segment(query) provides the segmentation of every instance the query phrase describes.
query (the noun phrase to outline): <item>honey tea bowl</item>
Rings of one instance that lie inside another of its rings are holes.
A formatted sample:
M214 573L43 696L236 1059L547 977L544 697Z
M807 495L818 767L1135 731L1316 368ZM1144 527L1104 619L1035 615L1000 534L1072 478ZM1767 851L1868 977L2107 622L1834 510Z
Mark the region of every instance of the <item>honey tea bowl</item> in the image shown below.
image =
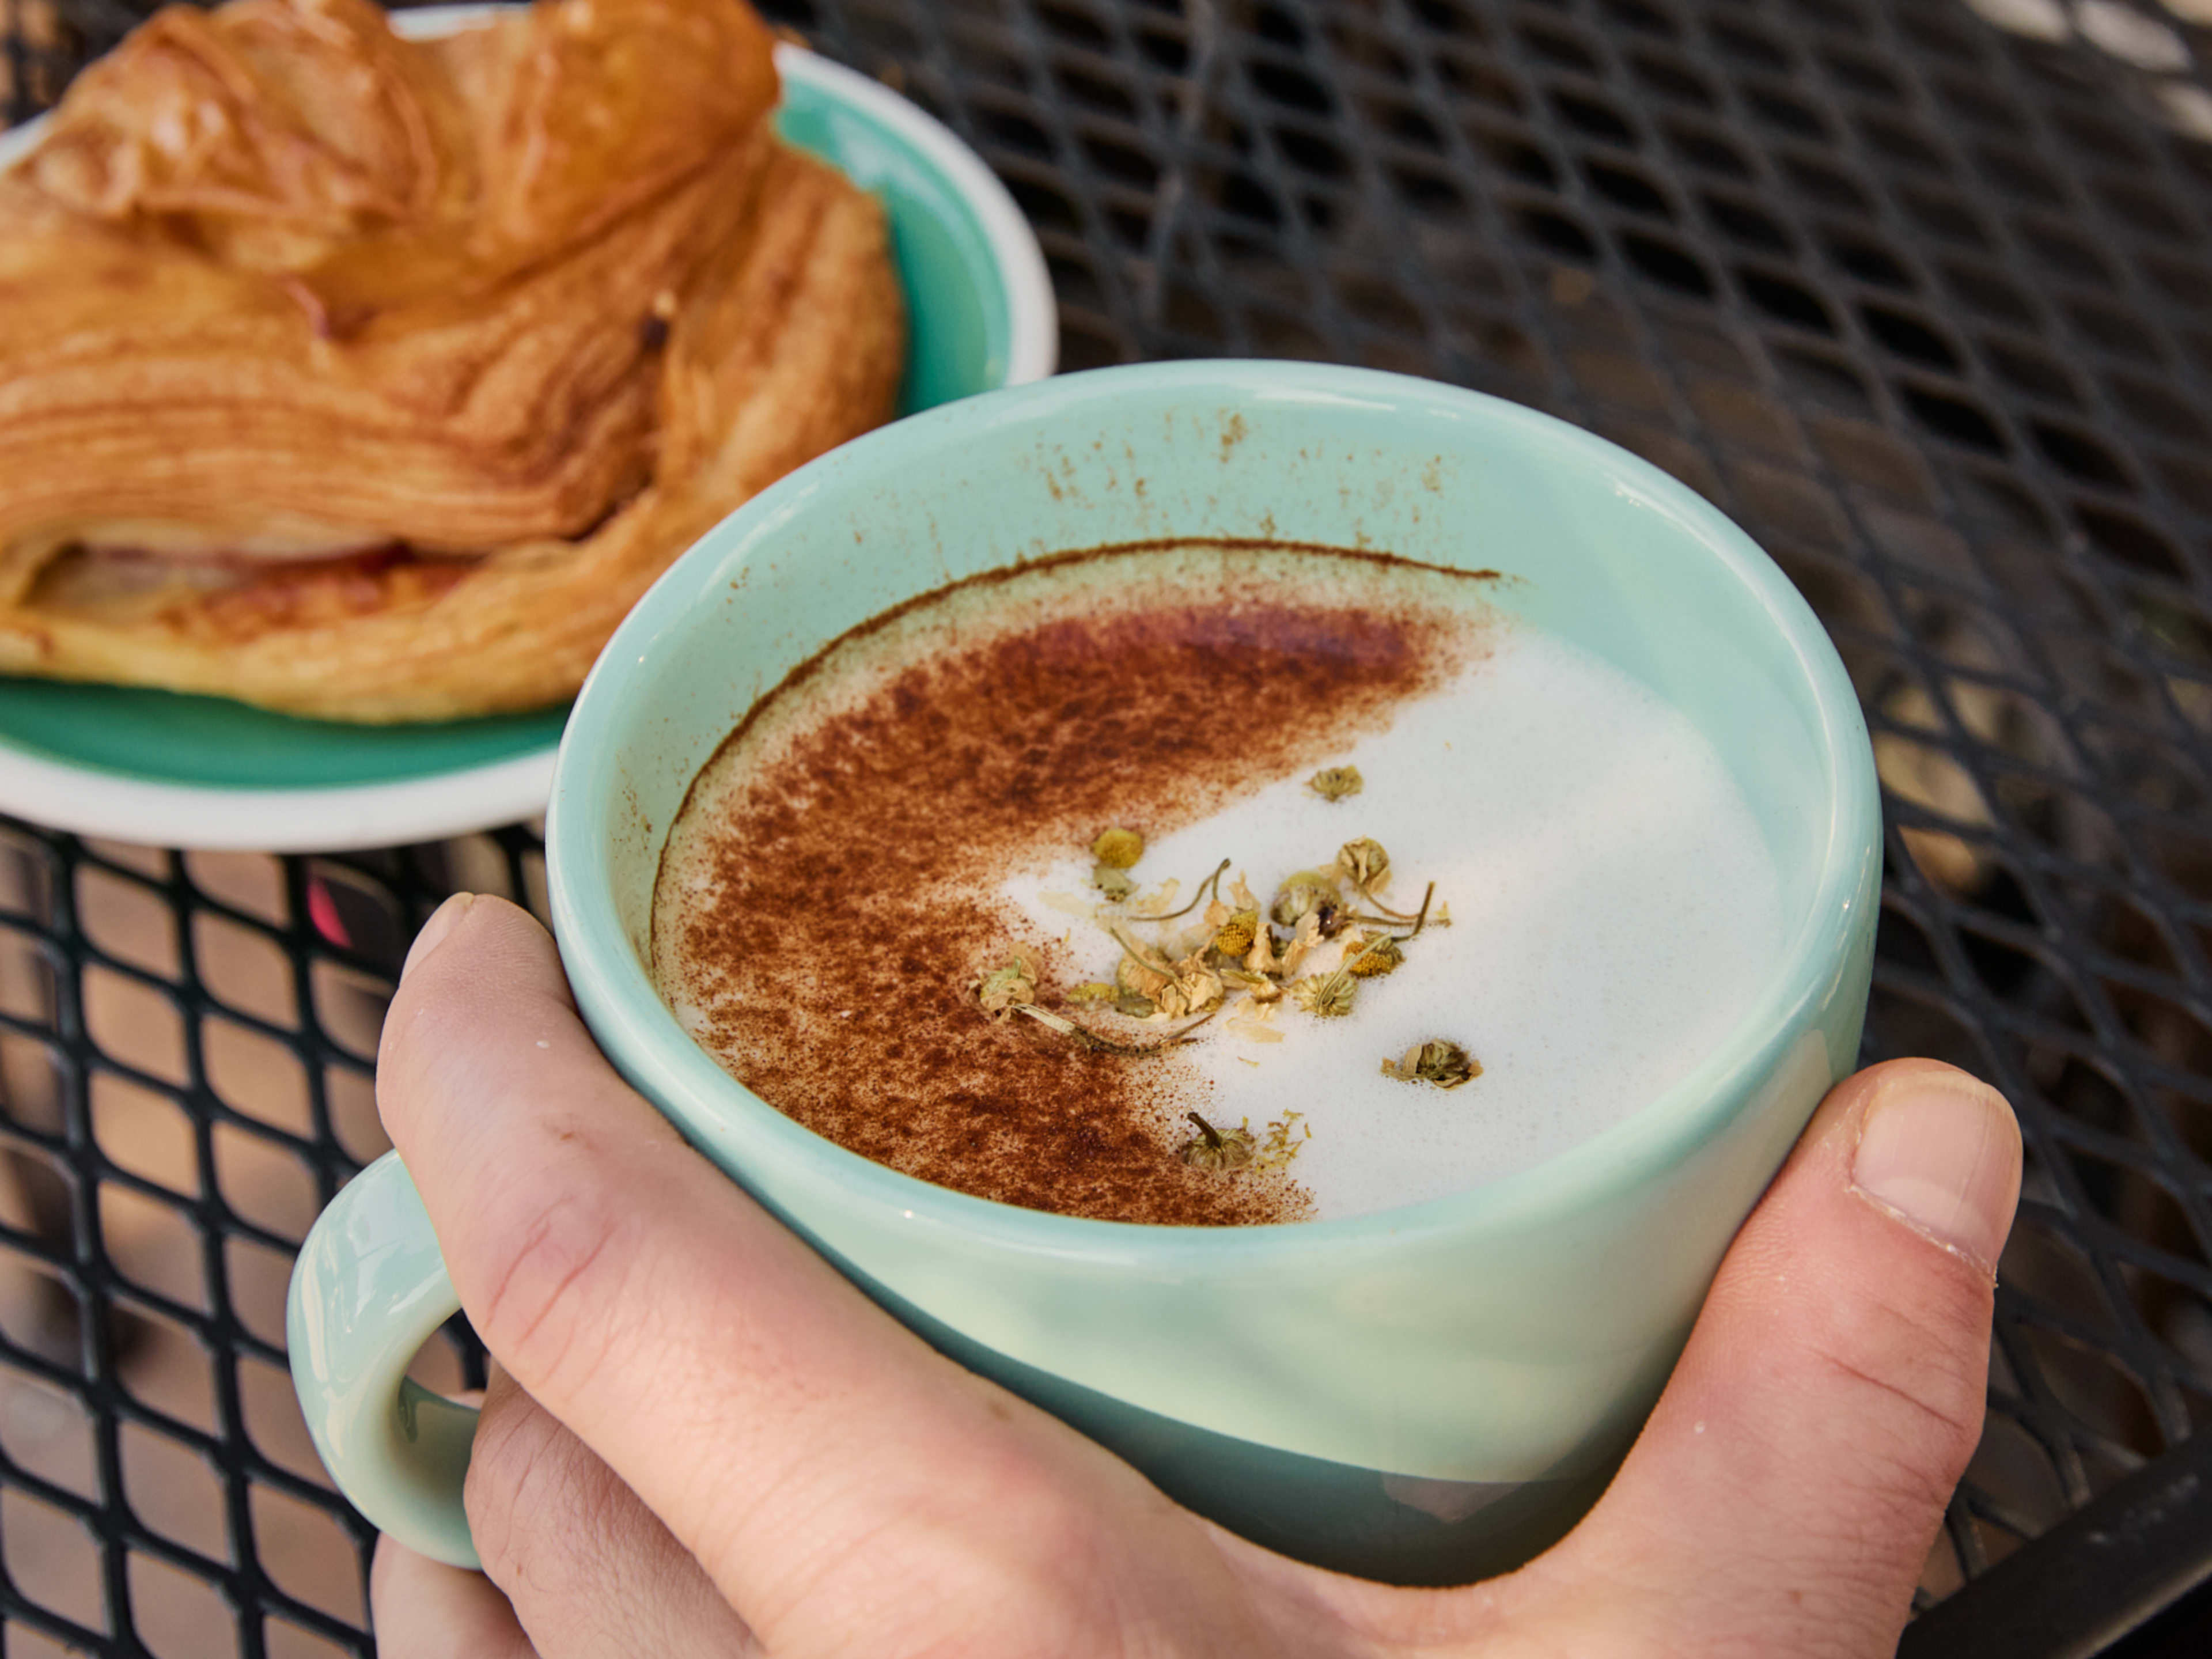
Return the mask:
M1302 364L1193 362L1101 370L972 398L898 422L828 455L763 492L690 550L623 624L585 687L562 744L548 827L548 883L556 937L583 1015L610 1060L697 1148L922 1339L1095 1437L1182 1502L1263 1544L1321 1564L1402 1583L1457 1583L1517 1563L1559 1535L1594 1500L1667 1378L1723 1251L1828 1086L1854 1066L1867 997L1881 849L1875 772L1853 689L1815 617L1777 567L1718 511L1669 477L1591 434L1512 404L1409 378ZM945 583L1058 550L1176 538L1253 538L1381 550L1436 565L1498 570L1497 609L1602 659L1682 712L1711 744L1747 803L1780 881L1783 939L1753 1006L1678 1081L1566 1152L1443 1198L1344 1218L1245 1228L1137 1226L1009 1207L916 1181L822 1139L748 1091L684 1034L649 976L650 909L661 848L694 776L755 700L848 629ZM405 1170L388 1157L342 1192L302 1252L289 1310L292 1365L310 1426L339 1486L378 1525L442 1559L472 1560L459 1495L473 1414L404 1380L412 1352L459 1305Z

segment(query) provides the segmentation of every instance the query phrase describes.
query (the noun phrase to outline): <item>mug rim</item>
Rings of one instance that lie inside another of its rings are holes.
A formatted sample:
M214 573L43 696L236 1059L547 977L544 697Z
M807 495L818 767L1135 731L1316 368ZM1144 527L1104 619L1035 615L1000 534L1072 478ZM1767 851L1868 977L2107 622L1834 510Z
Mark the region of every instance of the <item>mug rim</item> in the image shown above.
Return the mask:
M853 1201L1025 1253L1134 1259L1194 1267L1397 1247L1412 1236L1517 1230L1540 1216L1595 1205L1692 1152L1745 1109L1747 1091L1814 1026L1812 1013L1838 986L1853 939L1851 905L1874 902L1882 857L1878 787L1859 700L1824 628L1780 567L1723 512L1670 475L1599 435L1523 405L1443 383L1364 368L1218 358L1090 370L976 395L879 428L787 475L720 522L673 563L612 635L580 693L559 748L545 832L547 888L556 939L580 1002L618 1026L642 1091L696 1140L685 1120L695 1114L740 1137L750 1152L836 1186ZM1228 399L1395 410L1516 427L1607 474L1613 488L1665 519L1748 589L1784 644L1812 700L1830 822L1819 884L1765 992L1689 1071L1606 1129L1528 1167L1438 1197L1347 1217L1213 1229L1105 1220L1022 1208L930 1183L853 1152L787 1116L727 1073L690 1038L659 997L618 917L604 850L588 844L593 798L605 799L630 681L670 634L714 624L696 599L811 502L996 428L1054 420L1126 393L1167 390ZM775 1170L744 1170L774 1208ZM1825 1055L1832 1083L1854 1057Z

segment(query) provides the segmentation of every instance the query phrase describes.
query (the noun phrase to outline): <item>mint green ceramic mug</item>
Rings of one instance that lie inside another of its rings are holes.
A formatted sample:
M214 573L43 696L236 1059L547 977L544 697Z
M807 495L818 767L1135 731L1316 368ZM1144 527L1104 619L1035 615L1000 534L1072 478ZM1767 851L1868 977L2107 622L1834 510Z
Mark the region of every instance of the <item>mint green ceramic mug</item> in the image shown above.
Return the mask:
M1717 511L1667 476L1595 437L1520 407L1413 379L1305 365L1203 362L1100 371L969 399L870 434L781 481L714 531L653 588L611 642L579 700L562 746L547 835L555 932L583 1015L611 1061L702 1152L924 1339L1100 1439L1181 1501L1259 1541L1322 1564L1402 1582L1455 1582L1517 1562L1559 1534L1592 1501L1662 1388L1725 1247L1828 1086L1854 1066L1866 1000L1881 857L1876 785L1856 698L1818 622L1777 568ZM656 996L647 970L650 900L661 842L695 773L758 696L844 629L946 581L1057 550L1172 536L1255 537L1385 549L1423 561L1507 571L1497 605L1602 656L1673 702L1705 730L1748 799L1782 878L1788 944L1765 998L1690 1075L1613 1128L1546 1163L1450 1197L1340 1220L1241 1230L1159 1229L1020 1211L919 1182L822 1140L751 1095L691 1042ZM474 1415L403 1380L412 1352L459 1305L412 1183L391 1156L343 1191L308 1238L291 1289L290 1360L311 1431L340 1488L377 1524L433 1557L473 1564L459 1494Z

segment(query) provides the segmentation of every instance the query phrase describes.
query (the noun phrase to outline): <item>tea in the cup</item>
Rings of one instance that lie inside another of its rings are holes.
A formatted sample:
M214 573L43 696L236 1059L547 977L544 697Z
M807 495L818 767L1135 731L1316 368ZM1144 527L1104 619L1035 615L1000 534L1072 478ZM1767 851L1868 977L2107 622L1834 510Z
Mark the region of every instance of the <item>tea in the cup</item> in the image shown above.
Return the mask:
M760 700L698 776L665 849L653 910L655 982L693 1037L765 1101L848 1149L932 1182L1027 1207L1130 1222L1227 1225L1352 1215L1441 1196L1540 1162L1620 1121L1686 1075L1747 1012L1781 953L1778 880L1749 810L1711 746L1686 716L1616 668L1492 603L1497 578L1348 550L1190 542L1066 555L939 589L842 636Z

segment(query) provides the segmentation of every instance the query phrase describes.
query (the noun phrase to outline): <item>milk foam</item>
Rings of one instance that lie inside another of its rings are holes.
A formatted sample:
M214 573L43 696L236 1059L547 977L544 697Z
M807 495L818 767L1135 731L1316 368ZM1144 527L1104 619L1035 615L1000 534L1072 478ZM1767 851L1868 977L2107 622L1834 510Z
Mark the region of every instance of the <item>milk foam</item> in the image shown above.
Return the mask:
M1747 1012L1779 958L1784 927L1777 875L1749 809L1712 748L1684 714L1610 665L1553 636L1519 627L1503 630L1492 652L1441 693L1402 706L1389 728L1333 759L1364 775L1361 794L1331 804L1289 778L1150 845L1134 876L1154 884L1177 875L1183 892L1226 856L1266 902L1282 877L1329 860L1341 842L1370 835L1389 848L1393 878L1382 895L1395 908L1413 909L1431 878L1453 925L1425 929L1395 975L1362 981L1350 1017L1321 1020L1285 1004L1270 1023L1280 1041L1261 1042L1218 1018L1179 1054L1196 1070L1188 1104L1217 1123L1263 1125L1288 1108L1304 1113L1313 1133L1291 1168L1325 1218L1354 1215L1460 1191L1548 1159L1625 1119L1691 1071ZM1078 973L1111 980L1119 952L1101 927L1071 915L1095 906L1085 856L1015 875L1002 891L1040 937L1065 941ZM1438 1036L1460 1042L1485 1067L1482 1076L1451 1091L1385 1079L1379 1063Z

